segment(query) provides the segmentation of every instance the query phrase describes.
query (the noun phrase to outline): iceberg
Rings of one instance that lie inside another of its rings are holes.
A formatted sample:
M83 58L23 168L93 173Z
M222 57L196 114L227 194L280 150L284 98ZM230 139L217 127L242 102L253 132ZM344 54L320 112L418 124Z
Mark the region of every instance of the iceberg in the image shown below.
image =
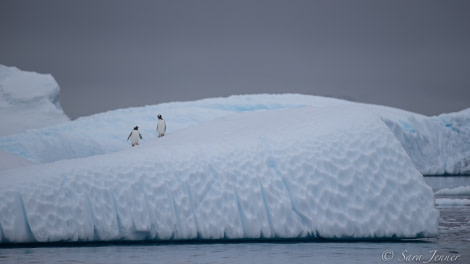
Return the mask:
M418 115L384 116L383 120L401 143L414 162L416 167L422 174L429 175L449 175L470 174L470 108L469 108L456 113L442 114L438 116L428 117Z
M437 199L436 200L436 206L443 207L462 206L470 206L470 200L468 199L447 198L439 198Z
M399 141L379 116L364 106L338 102L333 106L285 108L283 104L257 111L249 110L228 114L218 107L216 113L191 112L185 125L166 121L171 132L161 138L152 137L150 131L141 132L147 140L133 149L123 141L124 148L117 151L82 158L66 159L1 172L0 201L0 243L51 242L66 241L203 240L224 239L387 239L427 237L436 235L439 215L434 206L434 194ZM86 118L69 123L76 124L91 119ZM204 115L208 120L195 120ZM59 125L52 130L62 131ZM153 108L149 113L153 117L155 112Z
M0 65L0 115L7 126L0 127L0 243L12 243L151 240L158 241L191 240L278 239L390 239L431 237L436 235L439 215L435 206L455 204L456 200L434 200L433 190L424 182L423 174L470 174L470 108L459 112L430 117L393 108L322 97L296 94L259 94L212 98L188 102L176 102L110 111L69 121L60 106L58 86L52 76L26 72ZM142 144L132 149L125 139L136 124L143 137ZM166 135L159 139L155 131L158 114L162 114L168 126ZM447 191L468 193L467 189Z
M33 72L22 71L14 67L8 67L0 64L0 119L3 123L0 132L0 136L4 136L18 133L27 129L47 127L56 124L68 121L70 120L64 113L60 104L59 90L59 86L51 74L41 74Z
M460 187L452 188L444 188L439 190L435 192L436 195L443 196L470 196L470 186L458 186Z
M470 149L469 145L470 131L470 108L459 112L429 117L398 109L382 106L356 103L332 98L294 94L282 94L276 95L256 94L233 96L222 98L211 98L188 102L176 102L116 110L80 118L48 127L29 130L0 138L0 151L7 152L36 163L46 163L66 159L73 159L105 154L125 150L128 146L125 140L134 126L138 125L145 142L156 138L155 129L157 120L156 116L160 113L167 120L168 134L205 122L233 114L280 109L295 109L309 106L315 108L351 105L361 106L378 115L400 142L420 172L427 175L460 174L470 174Z

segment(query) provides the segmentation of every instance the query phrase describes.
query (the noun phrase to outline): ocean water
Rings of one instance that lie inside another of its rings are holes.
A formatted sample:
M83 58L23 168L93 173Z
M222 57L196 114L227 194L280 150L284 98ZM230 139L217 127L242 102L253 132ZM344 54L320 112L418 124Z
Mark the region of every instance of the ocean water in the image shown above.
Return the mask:
M410 240L388 241L284 241L267 242L241 241L229 243L224 242L204 243L153 243L87 244L61 244L18 246L13 247L4 245L0 246L0 263L141 263L291 263L463 263L470 263L470 206L466 205L438 206L440 212L439 235L435 238ZM426 182L436 191L443 188L454 188L460 186L470 186L470 176L463 177L426 177ZM453 198L470 200L466 195ZM436 199L443 198L449 198L436 196Z

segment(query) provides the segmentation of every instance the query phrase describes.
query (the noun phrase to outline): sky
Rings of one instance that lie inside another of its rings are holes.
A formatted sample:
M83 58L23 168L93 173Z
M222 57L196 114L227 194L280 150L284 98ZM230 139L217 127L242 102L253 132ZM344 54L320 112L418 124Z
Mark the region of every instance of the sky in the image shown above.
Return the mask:
M470 107L470 1L398 0L383 1L247 0L166 0L145 1L95 0L68 1L60 0L1 0L0 5L0 64L17 67L23 70L52 74L61 87L61 104L66 114L73 119L78 117L115 109L179 101L253 93L297 93L332 97L367 103L386 105L428 115L458 111Z

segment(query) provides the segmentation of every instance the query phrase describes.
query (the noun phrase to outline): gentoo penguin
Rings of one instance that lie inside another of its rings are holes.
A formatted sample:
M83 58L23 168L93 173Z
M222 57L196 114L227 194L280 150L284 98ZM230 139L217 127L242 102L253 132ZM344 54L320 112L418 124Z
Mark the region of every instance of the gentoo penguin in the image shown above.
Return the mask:
M164 136L164 135L166 131L166 126L165 122L160 114L158 116L158 121L156 130L158 135L158 137L160 137Z
M139 145L139 138L142 139L142 137L138 130L138 126L135 126L134 128L129 135L128 139L127 140L131 139L132 148L133 147L136 145Z

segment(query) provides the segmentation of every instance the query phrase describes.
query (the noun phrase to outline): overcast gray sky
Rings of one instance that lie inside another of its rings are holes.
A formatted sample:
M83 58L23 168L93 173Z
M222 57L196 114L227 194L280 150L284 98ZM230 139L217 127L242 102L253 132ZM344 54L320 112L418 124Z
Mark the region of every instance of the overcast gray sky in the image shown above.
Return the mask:
M119 108L249 93L298 93L336 97L362 102L386 105L430 115L461 110L470 107L470 1L393 0L385 1L245 0L165 0L145 1L87 0L75 1L53 0L28 1L20 0L1 0L0 5L0 64L53 75L61 87L61 99L64 110L71 118Z

